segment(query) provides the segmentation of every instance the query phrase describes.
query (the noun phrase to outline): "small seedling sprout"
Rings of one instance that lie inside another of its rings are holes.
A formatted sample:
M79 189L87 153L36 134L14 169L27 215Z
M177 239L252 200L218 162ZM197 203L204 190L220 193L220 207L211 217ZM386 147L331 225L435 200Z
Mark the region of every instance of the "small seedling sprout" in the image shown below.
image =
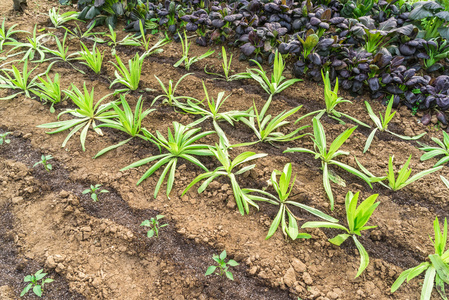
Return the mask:
M96 184L95 186L93 185L90 186L90 188L83 191L82 194L85 194L90 193L92 198L94 202L97 202L98 200L98 193L109 193L109 191L104 189L100 190L99 190L102 185L100 184Z
M48 163L48 159L49 160L54 158L50 155L42 155L41 157L41 161L38 162L33 165L33 168L40 164L42 164L44 167L46 171L50 172L52 169L52 165Z
M168 226L168 224L164 224L160 225L159 220L160 220L165 217L162 215L158 215L154 218L149 219L151 220L146 220L141 223L140 226L143 226L151 228L147 231L147 237L150 238L154 237L158 238L159 236L159 232L160 228L162 228Z
M221 276L226 275L227 279L234 280L233 274L228 270L230 266L231 267L237 266L239 265L236 261L231 259L227 262L225 261L227 256L225 249L220 255L213 255L213 260L218 263L218 266L209 266L205 274L205 276L212 275L210 274L215 274Z

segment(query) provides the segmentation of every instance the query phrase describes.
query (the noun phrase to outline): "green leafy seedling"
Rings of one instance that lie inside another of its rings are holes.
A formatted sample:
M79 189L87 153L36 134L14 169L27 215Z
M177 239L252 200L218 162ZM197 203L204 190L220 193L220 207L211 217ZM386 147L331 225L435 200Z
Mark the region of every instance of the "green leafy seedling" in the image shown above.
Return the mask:
M48 52L47 48L44 47L44 43L42 41L50 34L37 35L37 25L35 25L32 36L27 38L28 42L13 41L5 42L4 45L14 46L8 53L13 52L18 49L24 48L27 50L20 51L16 53L8 56L11 57L18 55L25 54L21 60L23 62L30 60L34 60L35 56L39 55L41 59L36 62L45 62L45 57Z
M297 78L286 80L286 77L282 76L285 68L285 62L284 62L281 54L276 51L272 73L271 78L268 77L266 72L260 64L256 60L252 60L260 69L252 68L247 70L246 76L253 79L257 81L266 92L271 96L272 96L281 92L290 86L297 82L302 81L302 79L297 79Z
M421 161L425 161L435 157L436 156L443 155L443 157L433 166L436 167L445 164L449 161L449 133L448 135L445 131L441 131L443 132L443 142L433 136L432 139L439 147L433 147L422 144L419 144L423 147L418 149L426 152L428 153L423 154L420 159Z
M254 201L264 201L274 205L279 206L279 210L269 229L266 239L269 239L276 231L280 224L282 231L285 237L289 236L293 240L300 238L310 238L311 236L306 233L299 233L298 230L297 218L289 207L290 206L295 206L308 212L329 222L336 223L338 220L324 213L319 210L295 201L288 199L290 195L296 180L296 176L292 179L292 166L290 162L284 166L283 171L274 170L271 175L271 183L278 196L276 196L262 190L250 189L245 189L244 193L252 193L256 192L265 195L261 197L247 194L247 197ZM281 175L278 182L277 175Z
M81 130L80 139L82 150L85 151L85 142L90 125L96 133L101 136L103 135L101 129L96 127L96 121L103 122L107 122L118 115L114 112L110 111L112 107L112 103L101 105L101 102L111 95L105 96L94 104L94 87L89 94L85 81L84 83L83 91L79 90L76 86L72 84L72 90L65 90L66 95L67 95L79 109L69 109L59 114L58 119L62 115L68 113L76 118L72 119L39 125L36 127L51 129L57 129L46 133L51 134L59 133L66 130L71 129L70 133L67 136L62 145L63 148L71 137L77 132Z
M229 271L229 267L234 267L239 265L236 261L231 259L227 262L226 263L226 259L227 255L225 250L219 255L213 255L213 260L218 263L218 266L209 266L204 276L208 276L215 273L217 275L221 276L226 275L227 278L231 280L235 280L231 271Z
M155 75L154 75L163 90L164 94L159 95L154 98L152 103L150 104L152 105L159 99L163 98L162 102L163 104L167 104L170 106L180 106L180 102L177 100L182 99L192 99L198 101L195 99L190 97L184 96L175 96L175 93L178 86L184 78L194 73L188 73L184 75L176 82L176 83L173 87L173 80L170 79L168 83L168 84L167 88L160 79Z
M37 75L33 78L29 80L32 73L37 67L37 66L28 72L28 61L24 61L22 74L14 64L11 70L1 69L4 75L4 76L0 74L0 88L18 90L18 91L11 95L1 98L0 100L8 100L12 99L21 94L25 94L26 96L30 98L30 92L33 92L37 85L36 82L39 77L43 75L48 73L49 69L45 72Z
M3 145L5 142L5 144L9 144L10 142L10 140L5 137L10 134L12 133L10 132L6 132L4 133L0 133L0 145Z
M110 85L110 89L114 84L119 83L127 87L124 89L118 90L114 93L125 92L129 90L133 91L137 90L139 85L143 63L144 56L140 57L138 53L136 53L135 57L128 61L128 68L124 65L120 58L116 55L115 57L118 64L111 62L116 68L115 73L116 78Z
M346 130L335 139L331 144L328 151L327 148L327 143L324 128L316 116L313 120L313 128L314 134L312 139L314 143L314 150L310 150L305 148L289 148L283 152L285 153L294 152L303 152L315 155L315 159L320 159L322 163L323 177L323 182L324 188L329 199L332 211L334 208L334 199L330 183L331 176L327 165L335 165L364 180L372 188L370 179L365 174L350 166L334 159L341 155L349 155L349 152L339 150L339 149L351 135L353 131L358 127L356 126Z
M108 46L112 47L111 52L112 56L116 56L116 47L117 45L128 46L132 46L136 47L141 45L139 41L136 38L136 37L130 34L126 35L122 40L118 41L117 40L117 36L116 32L112 26L108 25L109 30L110 34L105 33L105 37L107 37L111 40L107 42ZM97 42L101 42L103 43L107 41L105 41L99 38L98 37Z
M168 197L173 187L178 159L183 158L198 166L207 172L208 170L195 156L209 156L213 155L208 145L202 144L194 144L197 140L216 132L212 131L208 131L200 133L200 128L193 129L189 126L185 126L177 122L173 122L173 135L169 127L168 129L168 140L157 130L155 136L146 130L143 131L148 140L158 146L159 150L163 148L169 152L153 156L138 161L122 169L122 171L141 166L157 160L155 164L144 173L137 183L138 185L164 165L167 164L158 181L155 187L154 198L156 198L160 188L168 172L167 187L166 194Z
M322 70L322 75L324 86L325 109L314 111L307 114L298 119L295 123L308 116L315 115L318 120L326 113L329 117L333 118L338 121L342 124L346 124L340 118L343 116L360 125L369 128L371 127L369 125L347 114L342 113L337 111L336 108L338 104L347 102L348 103L352 103L351 101L343 99L343 98L338 96L338 92L339 86L338 77L336 78L336 82L333 91L332 89L328 71L325 76Z
M60 77L58 73L56 73L53 80L46 74L47 81L41 77L39 77L40 83L36 83L36 87L40 89L31 90L34 94L40 98L44 103L51 102L50 110L51 114L55 112L54 105L62 101L62 93L60 85Z
M435 167L420 172L410 177L412 169L408 167L412 158L412 154L407 161L403 166L397 173L397 179L393 166L394 155L389 157L387 175L383 177L376 177L368 170L356 159L356 161L361 170L369 177L371 182L378 182L385 187L394 191L401 189L425 176L437 171L443 168L443 166ZM382 182L388 178L388 185Z
M163 52L163 48L162 50L161 47L171 42L167 35L165 38L161 39L151 47L150 46L150 41L152 41L148 38L147 40L144 30L142 23L143 22L139 22L140 31L142 39L142 41L138 41L140 46L144 46L145 52L143 56L149 56L153 54L157 54Z
M181 41L182 49L183 54L181 59L174 64L174 67L179 67L183 62L184 64L184 68L188 71L193 63L197 62L213 54L216 51L214 51L210 49L204 54L200 56L189 57L189 51L191 44L191 42L189 42L185 31L184 33L184 37L183 39L180 33L179 36Z
M421 291L421 300L430 300L433 288L435 286L442 299L447 299L445 288L445 284L449 284L449 250L445 251L447 240L447 219L445 218L443 232L442 234L437 216L433 222L435 235L434 240L429 236L430 239L435 249L435 254L430 255L428 256L430 261L424 262L413 268L408 269L402 272L393 284L391 288L391 293L393 293L403 284L405 280L409 281L426 271Z
M239 170L235 172L233 171L236 167L253 160L266 156L267 154L263 153L261 154L257 154L253 152L243 152L232 160L231 159L227 149L224 145L223 139L220 139L220 145L216 145L215 149L209 146L209 150L222 165L218 167L213 171L209 171L199 175L185 188L182 195L184 195L189 189L202 180L205 180L202 185L198 189L198 193L202 193L214 179L220 176L227 176L231 182L231 184L235 200L240 213L244 216L244 212L249 213L249 204L257 208L258 210L258 205L249 198L247 196L242 190L236 178L236 176L244 173L252 169L257 165L254 164L243 167Z
M223 59L222 66L224 72L224 76L223 74L214 73L206 71L207 65L205 66L204 70L206 74L218 76L220 78L215 78L218 79L229 81L227 82L237 80L249 78L251 77L246 73L241 73L233 75L230 75L231 71L231 66L233 54L230 55L229 60L224 46L222 46L222 55L221 55Z
M33 275L29 275L25 276L24 281L25 282L29 282L29 283L23 290L20 295L20 297L22 297L32 289L35 295L36 295L41 298L44 291L44 286L46 283L50 283L54 281L53 279L49 278L44 279L44 277L48 274L46 273L42 273L44 269L42 269L38 271ZM38 282L41 281L40 283Z
M40 164L42 164L44 167L46 171L50 172L52 169L52 165L48 163L48 160L50 160L54 158L50 155L42 155L41 158L41 160L33 165L33 168Z
M389 187L394 191L401 189L410 184L420 179L425 176L430 174L443 168L443 166L438 167L425 170L416 174L409 178L413 169L409 168L408 167L412 158L412 154L407 161L399 171L396 179L395 174L393 167L393 163L394 155L389 158L387 177Z
M147 231L147 237L150 238L154 237L158 238L159 236L159 230L164 227L168 226L168 224L164 224L160 225L159 220L160 220L165 217L162 215L158 215L154 218L149 219L151 220L146 220L141 223L140 226L143 226L151 228Z
M112 107L117 115L117 119L113 120L109 120L107 123L103 123L97 126L96 128L107 127L119 130L126 133L131 137L116 144L105 148L100 151L96 154L94 158L97 158L102 155L127 143L136 136L144 140L148 139L143 135L142 130L142 120L149 114L156 109L148 109L143 112L143 105L142 96L140 96L138 100L136 105L134 115L124 95L120 95L123 110L121 110L116 103L112 103Z
M78 60L82 60L81 64L83 64L87 66L93 70L97 75L101 72L102 64L104 56L104 52L100 52L96 47L95 43L91 52L83 42L79 42L81 43L82 50L77 53L79 56Z
M338 224L326 222L307 222L300 228L331 228L340 229L348 233L340 234L329 240L332 244L339 246L351 236L360 254L361 259L358 271L355 278L361 275L368 265L369 263L369 256L362 244L358 241L357 236L361 236L361 232L365 230L376 228L378 226L365 226L371 217L374 211L381 202L375 202L379 194L372 195L366 199L357 207L358 202L359 192L354 195L352 192L348 192L345 199L345 207L347 216L348 228Z
M219 92L216 99L209 95L207 89L203 81L203 87L207 101L207 105L203 105L204 100L200 102L192 98L188 98L187 104L183 104L178 102L177 106L186 112L192 114L196 115L200 115L203 117L192 123L192 127L193 126L201 123L208 119L212 119L213 126L218 136L225 142L225 146L229 147L230 145L225 133L219 125L219 121L225 120L234 127L234 122L238 121L241 117L249 117L252 115L247 112L234 110L232 111L220 112L221 107L230 96L225 97L225 92Z
M254 102L253 104L253 108L249 109L247 113L251 116L245 117L240 117L237 119L252 129L259 140L252 142L242 143L234 146L246 146L258 143L259 142L269 142L272 146L274 142L286 142L295 140L301 138L307 134L298 135L299 132L306 128L310 127L309 125L303 126L287 134L280 132L279 128L290 123L286 119L301 109L302 105L299 106L288 111L285 110L278 115L274 117L267 113L267 112L272 100L271 94L269 98L259 113Z
M0 29L0 52L3 51L3 47L4 43L8 41L17 42L16 40L12 38L13 35L19 33L26 33L26 31L20 30L14 30L15 27L19 25L17 24L16 24L7 29L5 25L6 18L4 18L2 22L2 25Z
M94 186L95 185L90 185L90 188L83 191L82 194L85 194L90 193L91 197L95 203L96 202L98 201L98 193L109 193L109 191L104 189L100 190L101 184L97 184Z
M69 21L73 20L77 20L78 14L78 13L74 11L70 11L62 14L60 14L60 8L57 9L53 7L54 8L50 9L48 15L51 22L54 26L54 28L58 28L62 27L61 25Z
M392 107L394 101L393 100L394 96L392 96L387 106L384 117L379 113L380 118L376 116L371 107L369 103L365 101L366 106L370 117L376 126L376 127L367 138L363 152L364 154L368 150L371 144L375 134L378 130L382 132L387 132L402 139L407 140L416 140L420 138L427 133L423 133L419 135L412 137L405 136L396 134L388 130L388 125L394 116L396 112L391 113Z

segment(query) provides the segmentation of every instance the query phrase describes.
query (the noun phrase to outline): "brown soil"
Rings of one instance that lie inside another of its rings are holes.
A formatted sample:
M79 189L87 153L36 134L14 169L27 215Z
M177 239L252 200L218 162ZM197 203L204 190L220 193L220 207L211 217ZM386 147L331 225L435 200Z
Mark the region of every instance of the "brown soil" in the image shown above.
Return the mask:
M48 284L44 294L47 299L299 299L419 299L420 279L404 285L393 295L388 290L401 271L419 264L434 250L428 236L433 234L432 222L435 217L444 218L448 211L448 193L438 175L449 177L449 171L445 168L397 192L375 185L373 190L358 178L338 169L332 169L346 181L346 188L332 183L337 208L332 213L323 188L320 163L308 154L282 154L287 147L313 147L310 139L306 138L273 147L266 143L231 150L233 156L245 151L268 153L267 157L258 160L256 169L238 178L243 187L273 189L266 184L271 172L292 161L297 178L291 199L317 208L345 222L344 197L348 190L361 192L362 199L377 192L381 203L369 223L379 227L363 234L360 240L370 255L370 264L361 277L354 279L359 263L356 247L348 241L338 248L326 240L336 234L335 230L307 230L313 237L309 240L286 241L279 230L268 242L264 239L277 210L271 205L261 205L259 211L252 209L248 216L241 216L236 209L228 180L220 179L202 194L197 194L195 187L182 197L183 190L202 170L185 161L179 162L174 189L167 199L164 184L156 200L153 194L160 170L136 187L136 182L148 168L143 167L123 172L118 171L133 162L158 153L158 148L137 139L97 159L91 159L100 150L126 138L124 134L108 129L102 138L89 130L85 153L81 150L78 133L61 149L65 133L50 135L35 126L55 121L58 113L74 105L68 102L57 105L55 114L50 113L47 105L21 95L12 100L0 102L0 132L11 131L11 143L0 147L0 219L0 299L16 299L25 285L22 278L43 268L55 282ZM222 110L246 110L254 102L260 109L268 97L261 88L249 80L229 82L218 81L203 72L204 66L218 72L220 46L213 46L214 55L193 65L189 76L179 85L178 94L203 99L202 79L206 84L209 94L214 97L222 90L231 95ZM416 142L404 141L388 134L378 134L366 154L361 153L370 130L359 127L343 147L377 176L385 173L389 155L394 154L397 168L412 154L413 173L430 168L437 160L421 162ZM154 75L166 83L170 78L175 82L187 71L172 66L180 56L181 46L170 42L161 54L146 58L140 86L155 91L129 94L126 99L134 106L139 96L143 96L146 108L162 91ZM303 80L275 97L269 111L273 115L303 104L298 115L323 108L323 87L319 84ZM81 65L75 65L88 73L84 76L65 64L55 64L51 73L60 73L64 89L72 83L81 88L84 81L90 90L93 86L98 99L111 92L108 88L114 77L110 48L100 45L100 49L105 52L104 67L99 77ZM18 16L9 11L9 4L0 3L0 10L7 18L7 26L18 23L18 29L31 31L35 23L40 28L48 24L44 14L52 5L47 0L30 1L26 14ZM154 106L157 110L144 120L144 126L151 132L158 131L165 135L174 120L186 125L198 118L181 114L158 102ZM389 129L400 134L413 135L428 131L422 142L431 143L430 137L442 138L441 131L420 125L405 107L401 107ZM211 256L224 250L241 265L232 269L235 282L216 276L204 276L207 267L214 264ZM221 123L232 144L255 140L254 134L242 124ZM139 223L161 213L170 226L162 228L160 238L148 239ZM339 110L371 124L363 103L368 97L355 98L343 93L353 104L342 104ZM329 141L353 124L342 125L327 117L322 117ZM111 193L101 194L97 203L81 192L92 184L100 184ZM53 172L46 172L41 166L32 168L42 154L53 156ZM134 56L136 48L118 47L117 52L124 62ZM236 72L244 71L249 64L237 61L238 53L235 49L233 67ZM304 221L315 220L312 216L297 209L296 215ZM209 169L218 166L212 158L201 158ZM206 49L192 45L191 55L203 54ZM214 135L201 140L209 145L218 142ZM72 51L78 50L78 41L74 39L69 43ZM212 123L206 121L201 125L204 130L213 130ZM351 155L340 160L356 167ZM381 103L372 103L374 110L383 110ZM49 63L43 63L35 72L44 71ZM295 124L285 127L285 132L295 129ZM10 91L0 90L0 96L6 96ZM51 39L46 46L55 46ZM24 299L37 298L30 294ZM118 31L120 39L125 33Z

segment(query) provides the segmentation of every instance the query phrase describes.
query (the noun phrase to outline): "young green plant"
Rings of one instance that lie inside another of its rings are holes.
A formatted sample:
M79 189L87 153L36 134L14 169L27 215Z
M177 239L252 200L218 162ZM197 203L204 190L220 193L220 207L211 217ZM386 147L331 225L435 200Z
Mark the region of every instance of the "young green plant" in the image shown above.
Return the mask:
M200 56L189 57L189 51L191 44L191 42L189 42L185 31L184 34L184 40L181 35L180 33L179 36L181 41L182 49L183 54L181 59L174 64L174 67L179 67L183 62L184 64L184 68L188 71L189 71L192 64L201 60L211 55L215 52L210 49L204 54Z
M214 179L220 176L228 177L231 183L233 193L238 209L242 216L245 212L249 214L249 205L255 206L258 210L258 205L247 196L242 190L236 178L236 175L240 175L254 168L256 165L254 164L243 167L236 171L234 169L250 161L267 156L265 153L257 154L253 152L245 152L237 156L232 162L227 148L223 145L224 143L221 138L220 145L216 145L215 149L209 146L209 150L222 165L213 170L199 175L184 189L182 196L192 187L197 183L203 180L205 180L198 189L198 193L202 193Z
M376 228L378 226L365 226L371 217L374 211L381 202L375 202L379 194L372 195L366 199L357 207L359 195L359 191L355 195L349 191L346 196L345 201L345 206L347 218L348 228L338 224L326 222L307 222L300 228L332 228L347 231L343 234L340 234L329 240L332 244L339 246L351 236L359 252L361 259L358 271L355 277L356 278L361 275L369 264L369 256L362 244L358 241L357 236L361 236L361 232L365 230Z
M139 225L142 226L148 227L150 228L147 232L147 237L150 238L154 237L158 238L159 236L159 232L161 228L168 226L168 224L163 224L161 225L158 221L165 217L162 215L158 215L154 218L149 219L151 220L145 220Z
M310 238L311 236L306 233L299 233L297 221L297 218L288 206L295 206L329 222L336 223L338 220L326 214L319 210L295 201L288 199L291 193L296 180L296 176L292 179L292 166L290 162L284 166L283 171L274 170L271 175L271 183L277 195L276 196L262 190L250 189L243 190L252 201L263 201L274 205L279 206L279 210L269 229L266 239L269 239L276 231L281 224L281 230L285 237L289 236L293 240L300 238ZM257 196L249 194L254 192L262 194L264 196ZM279 181L278 183L277 176L280 175Z
M84 81L84 91L81 91L72 83L72 90L65 90L66 95L69 97L78 108L76 109L69 109L59 114L58 119L64 114L70 114L76 118L72 119L39 125L36 127L50 129L57 129L46 133L51 134L59 133L66 130L71 129L70 133L69 133L61 146L64 147L69 140L74 134L82 129L80 136L80 140L83 152L85 149L85 142L90 125L98 135L102 136L103 134L100 128L97 129L96 122L107 122L111 119L117 117L117 113L110 111L112 107L112 103L108 103L103 105L100 104L111 95L106 95L94 104L94 87L89 94L89 92Z
M145 52L143 56L148 56L153 54L157 54L163 52L163 48L162 50L161 47L169 43L170 43L170 39L166 36L166 37L160 40L154 45L150 48L150 41L152 40L146 38L145 32L143 27L142 22L139 22L141 37L142 37L142 41L137 41L139 42L139 46L143 46L145 50Z
M203 122L208 119L212 119L213 126L218 135L223 141L225 146L228 147L230 146L229 140L227 138L225 132L221 128L218 123L221 120L225 120L234 127L234 122L238 121L239 118L252 116L247 112L234 110L225 112L219 112L221 107L230 96L224 97L225 92L219 92L215 101L213 97L209 96L207 89L203 81L203 87L205 94L207 102L207 106L203 105L203 103L196 100L188 99L186 104L178 103L177 106L187 113L196 115L200 115L203 117L192 123L196 125Z
M42 297L44 291L44 287L46 283L50 283L54 281L53 279L49 278L44 279L44 278L47 274L48 273L43 273L43 269L42 269L38 271L33 275L29 275L25 276L24 281L25 282L29 282L29 283L22 291L20 295L20 297L22 297L26 294L32 289L33 293L39 297Z
M110 120L106 123L100 124L96 128L107 127L119 130L131 136L131 137L116 144L105 148L100 151L96 154L94 158L97 158L102 155L127 143L136 136L144 140L148 139L142 134L142 120L152 112L156 109L148 109L143 112L143 105L142 96L140 96L138 100L136 105L134 115L124 95L120 95L123 110L119 108L116 103L111 103L112 107L117 115L117 120Z
M426 170L420 172L410 177L412 170L411 168L408 168L412 157L412 155L410 155L407 161L399 171L396 179L395 174L393 167L393 163L394 155L389 157L388 170L386 178L388 179L388 186L394 191L401 189L410 184L420 179L425 176L442 169L443 166L436 167Z
M48 57L48 61L54 61L50 64L49 68L59 61L67 62L70 66L83 74L86 74L81 70L80 70L71 63L72 60L78 60L80 59L79 54L81 53L77 52L70 54L68 54L69 50L69 46L66 46L68 32L66 31L62 40L62 43L54 34L53 36L55 40L56 46L57 49L53 49L46 47L44 47L46 51L54 56L49 58Z
M412 170L408 168L412 157L412 154L403 166L397 173L397 179L395 173L393 166L394 155L389 157L387 175L383 177L379 177L375 176L368 170L356 159L356 161L361 170L369 177L371 182L378 182L385 187L394 191L401 189L425 176L442 169L443 166L436 167L426 170L420 172L410 177ZM388 185L382 182L388 178Z
M433 166L436 167L445 164L449 161L449 133L448 135L445 131L441 131L443 132L443 142L433 136L432 139L439 147L432 147L419 143L423 147L418 149L426 152L428 153L423 154L420 159L421 161L425 161L435 157L436 156L443 155L443 157Z
M380 118L376 116L371 107L369 103L365 101L366 106L370 117L376 126L376 127L367 138L363 152L364 154L368 150L377 131L378 130L382 132L387 132L402 139L407 140L416 140L420 138L427 133L423 133L419 135L412 137L405 136L394 133L388 130L388 125L394 116L396 112L391 113L393 102L394 95L392 96L387 106L384 117L379 113Z
M241 73L233 75L230 75L231 71L231 66L233 54L230 55L229 60L224 46L222 46L222 59L223 57L222 67L224 72L224 76L223 74L214 73L206 71L207 65L205 66L204 70L206 74L218 76L218 77L220 77L215 79L220 79L228 81L240 80L241 79L250 78L250 76L246 73Z
M46 171L50 172L52 170L52 166L48 161L54 158L50 155L42 155L40 161L35 163L33 166L33 168L39 165L40 164L42 164Z
M112 47L111 52L111 53L114 57L116 54L116 48L118 45L125 46L132 46L136 47L141 45L140 43L133 35L129 34L125 36L122 40L118 41L117 40L117 36L116 32L113 27L110 25L108 26L110 34L105 34L104 36L109 38L111 40L106 43L109 45L108 46ZM103 40L97 37L96 41L99 42L107 42Z
M346 102L351 103L351 101L343 99L342 97L338 97L338 91L339 87L338 78L337 76L334 90L332 90L328 71L325 76L322 70L321 72L324 84L324 90L325 102L326 108L318 111L311 112L305 115L300 119L298 119L295 123L299 122L304 117L317 114L315 118L319 119L326 113L330 117L335 119L344 125L344 122L340 118L343 116L351 120L356 123L368 128L371 127L365 123L360 121L353 117L349 115L339 112L335 109L338 104Z
M95 186L91 184L89 189L86 189L81 193L84 194L90 193L91 197L94 202L97 202L98 200L98 193L109 193L109 191L105 189L100 190L100 189L102 185L100 184L96 184Z
M97 51L96 44L94 44L92 51L89 50L86 45L82 42L80 42L82 49L77 53L80 57L76 59L83 61L80 63L85 65L92 69L98 75L101 71L104 54L104 51L103 53L98 50Z
M36 86L36 81L38 77L42 74L36 76L29 81L29 79L32 73L37 67L37 66L28 72L28 61L24 61L22 74L14 64L11 70L2 69L4 76L0 74L0 88L6 89L19 90L19 91L11 95L1 98L0 100L8 100L12 99L21 94L25 94L26 96L30 98L30 94Z
M259 142L267 142L273 145L273 142L286 142L298 139L306 135L307 134L298 135L299 132L306 128L310 127L309 125L303 126L287 134L278 131L280 127L284 126L290 123L286 119L302 108L302 105L285 112L285 110L275 117L266 114L272 100L272 95L271 95L264 105L260 113L257 110L255 103L253 103L253 107L247 112L251 115L247 117L240 117L237 119L252 129L258 139L253 142L249 142L236 145L237 146L246 146L258 143Z
M168 84L167 88L160 79L155 75L154 75L163 90L164 94L159 95L153 99L153 101L151 105L153 105L158 99L163 98L162 102L163 104L167 104L170 106L179 106L180 104L178 100L179 99L190 99L197 100L195 99L190 97L184 96L175 96L176 89L183 79L189 75L194 74L192 73L188 73L184 75L183 75L176 83L173 87L173 80L170 79L168 83Z
M116 79L111 83L109 88L111 88L114 84L118 83L127 87L124 89L116 90L115 93L119 93L124 92L129 90L133 91L138 89L140 80L144 56L140 57L138 53L136 53L135 57L128 61L128 68L123 64L121 60L117 55L115 56L117 64L110 62L115 66L116 70L115 71L115 75Z
M65 23L73 20L77 20L78 14L76 11L71 11L61 14L60 15L60 10L58 7L57 11L54 7L50 9L48 15L51 22L54 26L54 28L58 28L62 27L61 25Z
M231 280L235 280L231 271L229 271L229 267L234 267L239 265L236 261L231 259L226 262L226 260L227 254L225 250L219 255L213 255L213 259L217 264L218 262L218 266L209 266L204 276L208 276L215 273L217 275L221 276L226 275L227 278ZM218 273L217 271L216 273L217 269L218 267Z
M28 42L10 41L3 44L14 47L8 52L8 54L18 49L24 48L27 50L20 51L16 53L8 56L11 57L18 55L24 54L21 60L23 62L30 60L34 60L36 54L40 55L40 60L35 62L45 62L45 56L48 51L44 46L43 40L49 36L49 34L45 34L37 35L37 25L35 25L33 33L31 37L27 37Z
M17 24L16 24L7 29L5 25L6 18L4 18L2 24L2 25L0 28L0 52L3 51L3 46L5 42L9 41L13 42L17 42L16 40L12 38L13 35L19 33L26 33L26 31L20 30L14 30L15 27L19 25Z
M365 174L350 166L334 159L341 155L348 155L351 153L339 149L350 136L357 126L346 130L337 137L331 144L328 151L327 148L327 144L325 132L323 127L319 120L315 117L313 120L313 135L312 139L314 143L314 150L310 150L305 148L289 148L283 153L300 152L309 153L314 155L316 159L320 159L322 164L323 176L323 182L324 188L329 199L332 211L334 208L334 198L330 183L329 165L335 165L364 180L372 188L370 179Z
M4 144L5 142L5 144L9 144L10 143L10 139L5 138L8 137L6 136L12 133L10 132L6 132L4 133L0 133L0 146Z
M290 86L297 82L302 81L302 79L297 79L297 78L286 80L286 78L282 75L285 68L285 64L283 60L282 55L276 51L272 73L270 79L267 75L267 73L260 64L256 60L251 60L260 68L251 68L247 70L246 76L253 79L257 81L266 92L271 96L272 96L281 92Z
M449 250L445 250L448 236L447 231L447 220L445 217L443 232L442 234L437 216L436 216L433 224L435 236L433 241L431 237L429 237L434 247L435 253L428 256L429 261L424 262L415 267L406 270L402 272L393 284L391 288L391 293L394 293L407 279L407 282L425 272L424 283L423 281L420 300L430 300L434 286L435 285L436 289L442 298L443 299L447 299L445 291L445 284L449 284Z
M158 181L155 187L154 198L156 198L160 188L168 172L166 194L168 197L173 187L178 159L182 158L207 171L209 170L194 156L209 156L213 155L208 145L202 144L193 144L198 140L208 135L215 133L214 131L208 131L200 133L201 128L192 129L190 126L185 126L177 122L173 122L173 135L169 127L168 129L168 140L158 131L156 131L156 136L145 130L144 133L148 140L158 146L159 150L162 148L166 149L168 153L152 156L138 161L122 169L122 171L141 166L157 160L157 162L149 169L142 176L138 181L137 185L150 176L162 166L167 164Z
M60 78L58 72L54 77L53 82L50 77L46 74L47 81L41 77L37 77L41 82L34 85L38 88L30 91L40 98L44 103L51 102L50 110L51 114L55 112L54 105L62 101L62 93L60 85Z
M102 39L97 37L97 35L101 36L105 36L105 32L91 32L94 27L95 29L95 22L97 21L94 21L93 25L89 27L88 26L86 31L84 31L79 27L78 23L75 23L75 27L73 31L63 26L62 27L73 36L72 37L71 39L76 38L80 39L78 40L88 39L93 41L104 42Z

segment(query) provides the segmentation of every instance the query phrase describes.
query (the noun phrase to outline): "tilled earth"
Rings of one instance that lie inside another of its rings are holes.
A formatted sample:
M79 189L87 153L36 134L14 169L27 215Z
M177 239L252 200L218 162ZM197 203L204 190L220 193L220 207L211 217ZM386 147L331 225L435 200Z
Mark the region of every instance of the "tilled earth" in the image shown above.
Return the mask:
M360 278L354 279L359 263L358 251L349 241L336 248L326 240L336 234L336 230L307 230L313 237L308 240L285 240L280 230L266 242L265 237L278 208L262 203L259 211L252 209L249 215L241 216L236 208L229 182L221 178L213 182L205 192L198 194L195 187L182 197L182 191L203 170L185 161L179 162L173 191L167 199L164 185L156 199L153 194L160 170L136 187L136 182L148 168L143 167L123 172L118 171L133 162L158 153L157 147L137 139L97 159L91 159L100 150L127 138L125 134L106 129L102 137L89 130L85 153L80 149L79 134L71 138L65 148L60 147L67 133L50 135L35 126L55 121L58 113L74 105L67 101L56 106L56 113L50 113L47 105L21 95L12 100L0 102L0 133L11 132L11 143L0 148L0 299L16 299L25 285L22 278L43 268L55 281L45 288L44 297L51 299L299 299L419 299L422 277L402 286L394 295L388 291L401 271L419 264L434 250L428 236L433 234L432 223L436 215L442 220L448 213L448 192L438 176L449 177L447 167L395 193L375 183L373 190L358 178L338 169L332 169L346 181L346 187L331 183L337 206L332 213L322 185L321 165L312 155L304 153L282 154L287 147L314 147L308 137L284 144L273 145L262 143L230 150L233 157L244 151L269 154L256 162L256 168L238 177L242 187L261 188L274 192L267 182L272 171L292 162L297 181L291 199L317 208L345 222L344 197L347 191L360 192L362 200L375 192L380 203L368 225L379 225L376 229L364 233L360 239L370 256L370 264ZM193 65L190 75L180 85L177 94L204 99L202 80L206 83L209 95L215 98L221 90L230 96L222 110L247 110L253 102L260 109L268 97L258 85L249 80L228 82L219 81L204 73L204 67L219 72L221 46L213 46L214 55ZM359 127L341 148L352 153L340 160L355 167L354 156L373 173L379 176L385 173L389 155L395 155L395 167L400 168L411 154L413 173L432 167L436 160L421 162L417 142L404 141L385 133L377 134L368 153L362 154L363 147L370 130ZM126 95L132 107L142 95L146 109L162 91L154 75L166 83L171 79L175 82L188 72L172 66L181 56L181 44L169 43L162 53L145 59L140 88L154 91ZM72 83L81 88L85 81L89 89L94 87L97 100L111 92L108 88L114 77L113 57L108 46L99 45L105 56L102 74L96 75L79 63L73 63L87 75L74 71L68 64L56 63L50 74L60 73L63 88L69 88ZM273 115L303 104L296 117L324 107L323 85L303 80L274 97L269 113ZM18 29L32 31L34 24L40 29L49 24L44 13L53 5L45 0L31 1L24 16L9 12L10 4L0 3L0 11L7 19L6 25L19 24ZM144 119L144 126L151 132L160 131L164 136L174 120L186 125L199 117L181 114L157 101L154 106L157 110ZM390 127L396 133L410 135L428 132L421 142L431 144L431 137L443 138L434 125L425 127L404 107L400 107ZM235 282L216 276L204 276L207 267L214 264L211 256L224 250L241 265L232 269ZM372 125L363 102L368 96L355 98L342 92L342 96L354 102L341 105L338 109ZM242 124L221 123L232 145L256 139L252 131ZM160 238L148 239L141 222L162 213L168 226L161 229ZM329 142L354 124L343 125L328 117L322 117ZM110 193L100 195L97 203L81 193L91 185L102 184ZM117 52L124 62L143 50L135 47L118 47ZM52 156L53 172L46 172L42 166L31 168L43 154ZM300 224L316 218L297 209ZM233 70L243 72L248 64L234 59ZM200 159L210 170L217 166L216 161L208 157ZM200 141L213 145L218 140L212 134ZM79 40L73 39L69 44L71 51L79 50ZM203 53L208 49L192 46L192 56ZM295 130L295 115L283 132ZM201 124L202 130L213 130L212 123L207 121ZM371 102L375 112L384 109L380 103ZM35 74L46 69L48 62L36 68ZM10 91L0 89L0 96L7 96ZM52 30L61 39L63 31ZM55 47L54 39L45 45ZM310 117L299 125L311 123ZM30 293L25 299L37 298ZM125 35L119 30L119 38Z

